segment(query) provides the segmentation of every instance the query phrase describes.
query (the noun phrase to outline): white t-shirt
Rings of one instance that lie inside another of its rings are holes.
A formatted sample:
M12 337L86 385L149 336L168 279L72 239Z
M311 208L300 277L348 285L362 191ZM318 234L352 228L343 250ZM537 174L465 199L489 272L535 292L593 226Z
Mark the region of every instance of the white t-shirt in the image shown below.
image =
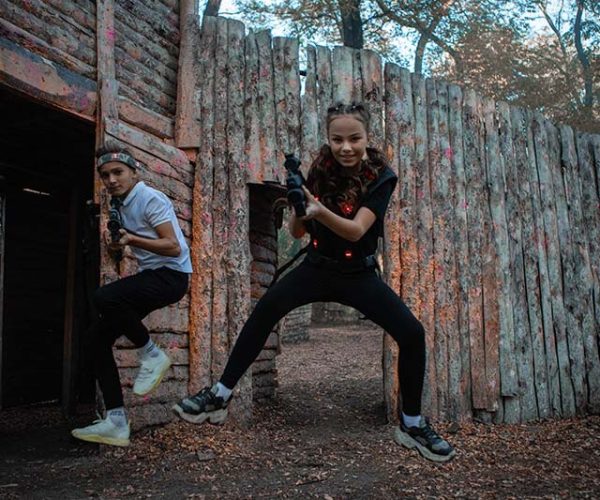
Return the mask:
M171 222L181 250L180 256L175 257L159 255L134 246L130 247L138 262L140 270L153 269L164 267L186 273L192 273L192 269L189 248L180 227L171 201L164 193L148 186L140 180L128 194L121 205L120 210L123 226L127 231L139 236L156 240L158 236L154 228L166 222Z

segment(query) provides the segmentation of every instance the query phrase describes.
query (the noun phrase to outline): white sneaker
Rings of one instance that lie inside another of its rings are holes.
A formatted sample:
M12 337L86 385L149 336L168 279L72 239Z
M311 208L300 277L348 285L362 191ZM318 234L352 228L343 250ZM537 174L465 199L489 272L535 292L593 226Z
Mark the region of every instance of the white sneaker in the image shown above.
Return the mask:
M76 438L85 441L105 444L117 446L128 446L130 443L129 439L130 433L129 423L123 426L117 427L108 417L103 420L96 420L93 424L83 428L73 429L70 433Z
M149 357L141 362L141 367L134 384L133 392L137 395L141 396L147 394L158 386L171 365L171 362L167 355L160 349L158 357Z

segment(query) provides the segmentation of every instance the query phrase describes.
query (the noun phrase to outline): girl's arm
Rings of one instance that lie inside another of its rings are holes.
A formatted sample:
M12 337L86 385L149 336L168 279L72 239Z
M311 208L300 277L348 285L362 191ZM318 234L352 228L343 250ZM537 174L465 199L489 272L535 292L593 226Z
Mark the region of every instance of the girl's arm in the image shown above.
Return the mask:
M293 238L298 239L302 238L306 233L306 228L304 224L304 218L297 218L295 214L294 210L292 210L291 215L288 222L288 228L290 233Z
M303 187L307 200L307 215L298 221L314 219L330 229L339 236L352 242L356 242L360 240L373 224L376 220L376 215L369 209L365 207L361 207L357 212L353 219L347 219L336 214L330 210L314 197L306 187ZM293 220L291 217L290 222L290 231L294 237L296 237L292 231L292 224Z
M129 233L121 228L121 239L116 243L109 243L109 248L112 250L122 249L124 246L128 245L143 249L159 255L166 256L176 257L180 255L181 249L173 228L171 222L164 222L154 228L158 236L157 240L146 238Z

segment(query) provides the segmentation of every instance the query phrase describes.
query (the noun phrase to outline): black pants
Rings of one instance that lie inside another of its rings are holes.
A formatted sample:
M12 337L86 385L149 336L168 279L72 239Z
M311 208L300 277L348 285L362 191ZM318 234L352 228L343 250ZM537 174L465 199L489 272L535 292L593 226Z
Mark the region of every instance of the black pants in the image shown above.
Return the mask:
M233 388L261 351L272 329L278 321L293 309L312 302L331 301L354 307L389 333L399 345L399 375L404 412L409 415L419 415L421 410L421 398L425 366L425 336L423 327L394 291L385 284L373 269L349 274L315 265L305 261L272 286L259 301L240 333L220 381L228 388Z
M93 352L96 376L103 394L106 410L123 406L123 399L118 371L113 355L112 347L117 338L124 334L136 347L143 347L149 340L148 331L142 322L143 318L153 311L178 301L186 294L188 283L188 274L163 267L155 270L145 270L135 275L121 279L97 289L94 295L94 301L99 313L99 318L92 326L92 334Z

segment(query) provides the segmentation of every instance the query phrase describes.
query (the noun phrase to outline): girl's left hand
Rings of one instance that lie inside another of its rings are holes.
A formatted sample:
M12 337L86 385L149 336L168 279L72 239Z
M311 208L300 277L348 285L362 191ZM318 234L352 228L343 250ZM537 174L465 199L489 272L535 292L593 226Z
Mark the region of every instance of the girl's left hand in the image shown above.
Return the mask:
M310 220L315 218L322 212L323 206L320 201L318 201L306 187L307 186L302 186L306 199L306 215L300 219L305 220Z

